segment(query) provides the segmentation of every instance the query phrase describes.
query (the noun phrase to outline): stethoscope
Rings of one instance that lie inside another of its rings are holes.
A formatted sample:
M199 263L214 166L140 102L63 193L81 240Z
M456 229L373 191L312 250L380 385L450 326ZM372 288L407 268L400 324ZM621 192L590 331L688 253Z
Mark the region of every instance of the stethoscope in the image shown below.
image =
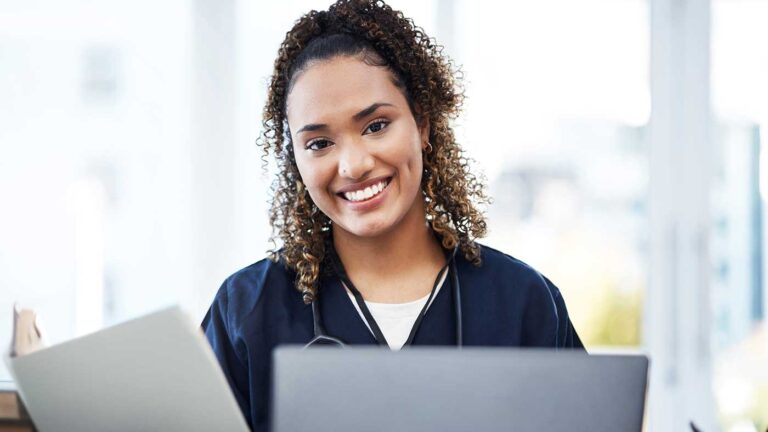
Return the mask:
M453 291L454 307L456 326L456 339L458 348L463 346L463 331L461 301L461 292L455 257L459 247L455 247L448 258L446 265L439 272L427 301L418 316L403 347L411 345L439 284L443 278L444 272L448 271ZM361 294L350 280L336 252L331 250L331 260L337 275L343 283L352 293L356 302L377 342L379 346L388 347L388 343L368 308ZM328 335L325 330L318 301L317 295L311 304L313 319L313 325L314 337L303 347L306 348L317 345L327 345L345 347L347 344L338 338Z

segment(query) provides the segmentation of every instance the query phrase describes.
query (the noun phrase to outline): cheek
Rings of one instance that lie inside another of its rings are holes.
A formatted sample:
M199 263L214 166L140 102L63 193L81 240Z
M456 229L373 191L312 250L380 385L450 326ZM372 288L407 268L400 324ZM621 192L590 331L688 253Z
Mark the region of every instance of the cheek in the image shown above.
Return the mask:
M296 166L302 181L306 187L309 187L316 182L317 170L312 160L304 155L302 150L300 150L294 147L294 159L296 162Z
M407 145L400 145L392 156L393 160L395 159L399 162L397 164L406 170L405 174L409 175L411 177L420 177L421 175L423 163L420 142L418 135L408 134L410 135L402 137L402 143L407 143Z
M402 167L405 166L410 170L421 165L422 161L420 138L417 131L415 132L410 129L392 135L381 154L381 158L394 165Z
M326 166L325 161L315 158L308 158L297 156L296 160L298 170L304 185L315 203L324 199L324 194L333 179L333 169Z

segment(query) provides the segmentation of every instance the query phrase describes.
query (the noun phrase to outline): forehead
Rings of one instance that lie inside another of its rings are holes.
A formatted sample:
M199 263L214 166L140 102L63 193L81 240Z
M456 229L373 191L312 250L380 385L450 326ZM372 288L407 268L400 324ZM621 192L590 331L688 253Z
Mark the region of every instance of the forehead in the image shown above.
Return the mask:
M387 67L369 65L361 60L351 57L338 57L313 64L299 74L287 99L287 117L293 127L302 127L294 123L319 122L327 122L339 117L346 118L375 102L387 102L399 107L407 107L407 101L399 88L395 85L391 71Z

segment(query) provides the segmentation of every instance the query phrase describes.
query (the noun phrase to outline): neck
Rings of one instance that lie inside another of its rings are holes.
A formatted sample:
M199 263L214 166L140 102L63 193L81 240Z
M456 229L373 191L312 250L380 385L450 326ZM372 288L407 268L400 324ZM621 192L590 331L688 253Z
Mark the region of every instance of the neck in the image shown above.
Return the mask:
M375 237L358 237L340 229L333 229L334 246L350 278L366 300L386 302L403 302L417 299L429 292L435 275L444 264L445 260L441 246L425 222L425 212L423 202L419 201L397 226L387 232ZM425 281L413 285L414 279Z

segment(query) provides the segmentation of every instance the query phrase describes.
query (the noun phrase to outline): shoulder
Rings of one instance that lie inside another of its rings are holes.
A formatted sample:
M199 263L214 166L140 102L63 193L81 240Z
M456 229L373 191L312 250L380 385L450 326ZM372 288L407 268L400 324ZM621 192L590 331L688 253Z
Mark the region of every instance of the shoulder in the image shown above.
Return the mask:
M539 273L530 265L510 255L489 246L483 244L479 244L481 251L482 267L492 270L504 272L506 274L515 274L525 276L534 276Z
M519 259L491 247L480 244L482 264L477 267L478 271L500 281L510 282L517 286L526 286L530 285L541 286L547 285L547 280L540 272L530 265Z
M245 267L235 272L225 279L217 295L227 297L230 301L235 300L247 301L249 299L255 300L259 298L263 295L265 288L292 282L294 277L294 272L287 267L282 261L275 262L265 257L264 259Z
M227 321L234 327L248 319L260 306L263 302L280 295L288 296L292 292L291 287L295 278L295 273L291 270L281 261L276 262L265 258L235 272L225 279L214 297L212 308L217 308L223 316L227 317Z
M514 305L512 309L521 319L521 345L528 346L584 348L571 322L565 303L560 291L551 281L531 266L520 260L487 246L481 246L482 265L476 269L486 275L482 279L490 289L477 290L486 293L488 298L505 305Z
M474 269L467 269L471 272L478 274L490 289L495 298L505 298L514 297L517 301L552 315L557 317L557 308L556 304L561 294L558 288L540 272L530 265L519 259L491 247L481 244L481 254L482 264Z

